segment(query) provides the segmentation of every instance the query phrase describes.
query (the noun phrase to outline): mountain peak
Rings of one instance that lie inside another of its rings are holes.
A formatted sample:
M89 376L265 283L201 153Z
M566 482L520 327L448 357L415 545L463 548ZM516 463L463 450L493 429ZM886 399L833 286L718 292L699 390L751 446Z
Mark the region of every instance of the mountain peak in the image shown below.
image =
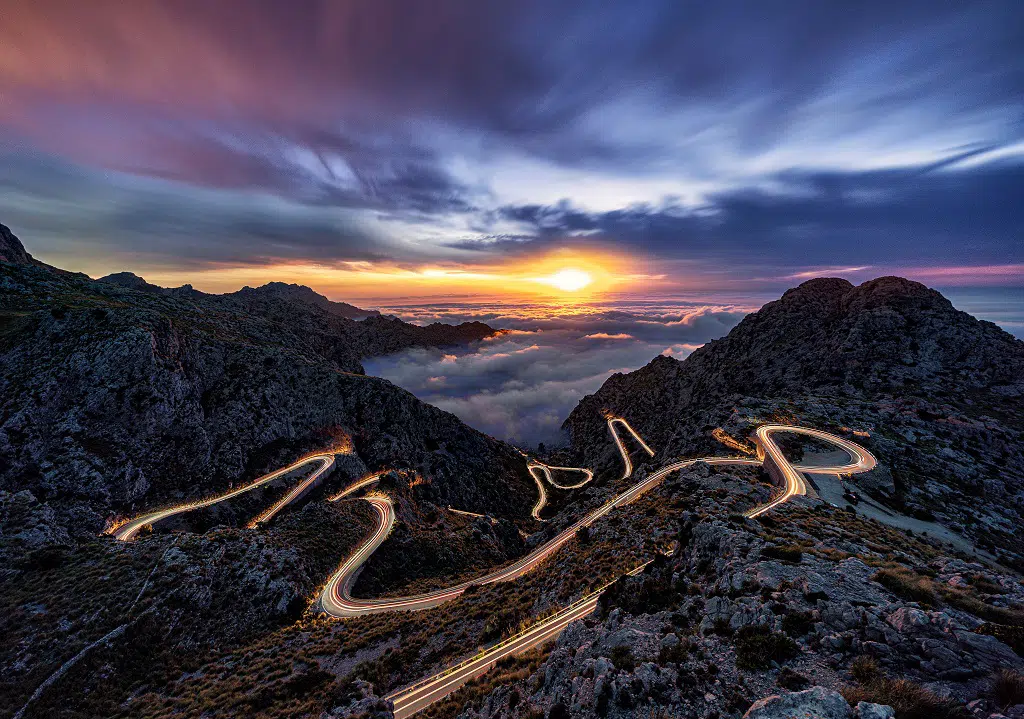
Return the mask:
M914 307L920 309L929 308L942 311L955 311L951 303L939 292L929 288L921 283L897 276L884 276L866 282L852 289L845 300L849 311L867 310L882 306L899 307Z
M1002 403L1001 397L1024 397L1024 344L996 326L958 310L937 291L901 277L880 277L856 286L839 278L821 278L807 281L743 319L727 336L701 347L682 361L661 357L633 373L611 377L596 394L584 399L566 422L574 438L593 435L601 429L605 409L635 419L656 444L669 444L673 435L658 424L656 417L711 417L741 396L777 401L813 396L876 405L915 396L928 399L946 395L965 405L984 395L993 407Z
M855 288L853 284L843 278L823 277L818 277L806 281L794 288L789 289L783 294L783 298L790 296L804 296L817 295L840 296Z
M18 238L7 226L0 224L0 261L12 264L31 265L37 264Z
M320 294L308 286L277 281L273 281L258 287L244 287L236 292L224 296L247 300L275 299L289 301L314 306L334 315L350 319L360 319L381 315L377 310L366 310L344 302L335 302Z
M162 291L164 288L152 284L148 282L143 278L129 271L124 271L107 275L98 279L97 281L139 291L154 293Z

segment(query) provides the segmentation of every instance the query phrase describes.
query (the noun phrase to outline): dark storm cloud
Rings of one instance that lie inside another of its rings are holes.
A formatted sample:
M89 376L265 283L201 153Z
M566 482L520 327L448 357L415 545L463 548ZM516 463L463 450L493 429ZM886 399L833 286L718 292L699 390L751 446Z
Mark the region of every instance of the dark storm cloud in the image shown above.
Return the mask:
M82 252L92 252L145 263L173 260L178 266L248 265L307 260L326 262L379 260L404 251L366 226L331 211L229 192L211 193L180 184L99 173L49 157L30 154L0 155L6 174L0 177L0 213L8 224L29 239L33 250L44 256L70 244Z
M588 213L565 203L554 206L527 205L499 208L489 219L516 222L525 232L521 236L463 242L460 246L508 252L528 252L550 242L613 242L618 246L627 245L661 256L744 259L752 253L781 265L876 261L881 252L887 261L941 262L997 263L1019 261L1021 209L1024 204L1024 164L1003 161L961 168L942 165L867 172L790 172L773 177L771 189L742 188L711 194L706 203L694 208L671 202L660 206L641 205L603 213Z
M268 191L293 200L314 205L378 210L399 215L436 215L473 210L473 197L483 191L459 182L446 170L436 152L409 144L404 139L389 138L386 152L370 144L370 139L306 129L297 130L292 138L279 135L227 135L200 137L170 134L153 137L142 160L147 164L124 163L121 170L216 188Z
M1024 92L1023 26L1018 2L983 2L961 5L926 2L725 2L697 4L663 0L648 3L556 2L536 0L496 3L378 1L371 3L303 2L137 3L42 1L18 6L6 19L12 51L0 61L0 88L14 96L115 98L177 123L238 123L316 148L338 150L338 128L357 126L391 139L397 131L430 136L432 120L500 138L499 143L570 164L609 164L618 169L664 159L666 136L644 134L642 122L622 133L634 105L667 113L695 107L715 108L681 120L671 134L697 133L722 123L722 112L737 114L729 129L747 149L772 145L797 121L809 102L828 102L822 112L839 133L911 108L920 124L939 126L991 108L1018 107ZM237 152L240 173L248 175L252 158ZM24 99L14 119L35 114Z
M850 167L893 167L901 155L939 157L971 142L1012 144L1024 137L1024 9L1014 0L969 3L791 0L710 3L538 0L481 3L458 0L347 2L328 0L202 2L39 0L5 9L0 71L0 140L14 138L88 168L106 168L193 186L182 195L211 217L165 209L164 200L142 199L125 217L93 209L95 250L118 249L140 232L165 231L168 246L186 237L183 256L235 259L252 236L255 261L268 257L355 258L396 255L395 243L367 230L361 212L402 223L410 242L436 237L443 226L448 247L516 253L567 235L641 247L654 254L738 258L764 251L779 263L837 261L873 254L902 260L926 249L930 261L1009 259L1010 224L1020 225L1016 167L856 173ZM544 185L562 169L616 182L667 180L701 186L685 203L645 197L649 205L599 213L583 182L562 207L544 207L556 197ZM60 219L21 189L16 210L28 225L69 224L85 211L79 206ZM120 178L94 173L96 187L73 190L132 205ZM539 163L502 196L494 189L516 163ZM293 205L286 220L270 220L261 192ZM144 224L145 228L102 226L99 219ZM487 225L497 219L521 226L519 231ZM249 200L224 200L224 192L248 193ZM984 196L985 189L1008 200L1002 206ZM238 227L251 206L254 226ZM54 196L53 188L41 187L36 197ZM211 233L208 250L196 233ZM451 243L461 230L470 242Z

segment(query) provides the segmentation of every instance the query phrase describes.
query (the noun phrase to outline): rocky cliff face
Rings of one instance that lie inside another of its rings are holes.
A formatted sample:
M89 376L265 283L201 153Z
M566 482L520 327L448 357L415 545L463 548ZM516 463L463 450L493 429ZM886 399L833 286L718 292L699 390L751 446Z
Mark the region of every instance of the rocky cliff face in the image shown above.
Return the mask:
M194 292L153 292L136 282L102 283L28 264L2 263L0 273L0 489L28 490L66 516L70 531L95 533L112 513L129 513L158 504L207 495L275 468L307 452L348 444L368 469L398 467L429 476L438 502L512 518L527 517L534 490L519 453L383 380L363 375L358 357L417 344L451 343L492 333L487 326L423 328L377 317L358 323L320 305L294 301L294 290L251 291L259 300L208 296Z
M731 452L713 436L722 431L742 439L766 419L808 424L847 435L874 451L889 474L872 486L893 508L926 518L937 517L946 525L975 537L984 546L1012 552L1014 561L1020 561L1024 547L1013 529L1022 520L1017 510L1024 498L1024 344L996 326L958 311L936 291L904 279L886 276L855 287L841 278L809 280L743 320L728 336L700 348L682 362L662 355L632 374L617 374L580 403L565 423L583 465L608 466L617 460L614 449L603 439L605 411L627 418L657 451L656 466L672 456ZM852 437L851 429L871 436Z
M383 317L378 311L362 309L343 302L334 302L304 286L274 282L255 288L245 287L236 292L219 295L200 292L187 285L175 288L161 288L128 271L102 277L99 282L151 295L160 295L191 303L201 310L239 313L264 320L280 327L280 332L299 335L320 354L344 367L361 373L360 358L388 354L419 345L440 347L467 344L495 334L495 330L482 322L470 322L453 325L434 323L425 327L410 324L393 317Z
M28 254L20 241L11 231L7 226L0 224L0 261L15 264L25 265L33 263L33 258Z
M579 554L603 545L620 554L645 541L651 562L640 575L621 578L602 595L595 613L568 626L550 647L510 660L434 708L435 715L479 719L505 717L680 717L749 719L929 717L995 719L1024 716L1024 692L996 688L1000 676L1020 682L1024 588L1017 579L961 557L952 557L933 539L905 534L811 499L797 499L779 513L748 521L734 512L766 496L750 480L751 469L697 465L674 475L639 501L626 521L595 524ZM588 556L587 568L600 566L600 561ZM573 575L563 570L564 583Z

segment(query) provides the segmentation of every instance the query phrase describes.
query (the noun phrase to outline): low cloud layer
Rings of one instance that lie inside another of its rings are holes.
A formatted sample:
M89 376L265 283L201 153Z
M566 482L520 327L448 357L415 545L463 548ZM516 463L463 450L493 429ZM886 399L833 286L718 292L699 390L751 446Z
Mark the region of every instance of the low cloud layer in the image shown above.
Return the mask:
M560 425L584 395L595 392L613 372L629 372L645 365L661 353L682 359L708 341L726 335L744 316L778 295L752 295L720 304L678 301L640 300L553 308L549 305L513 304L458 304L382 307L382 311L416 323L482 321L506 331L500 336L459 351L417 349L364 362L367 373L386 378L432 404L453 413L468 424L491 435L525 447L534 447L540 442L551 445L566 441ZM1024 298L1018 288L946 289L941 290L961 311L997 323L1013 335L1024 339Z
M537 319L529 306L481 308L477 313L462 307L423 307L390 309L409 321L460 321L475 318L510 331L460 352L420 349L365 362L367 372L394 382L426 401L459 416L472 427L525 447L563 442L560 425L582 397L597 390L612 373L635 370L663 352L681 358L709 340L726 334L753 307L639 304L567 310L562 314Z

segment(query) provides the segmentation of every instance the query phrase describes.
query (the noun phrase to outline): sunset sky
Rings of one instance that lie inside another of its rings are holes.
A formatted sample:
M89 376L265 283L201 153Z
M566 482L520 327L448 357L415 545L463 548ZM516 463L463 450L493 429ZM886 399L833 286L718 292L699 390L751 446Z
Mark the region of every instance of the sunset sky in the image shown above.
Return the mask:
M156 283L223 291L276 279L306 283L337 299L467 296L662 294L784 288L821 273L857 280L897 272L940 287L1024 285L1024 4L1008 2L646 2L330 0L311 2L90 0L73 2L0 0L0 216L43 261L96 276L129 269Z

